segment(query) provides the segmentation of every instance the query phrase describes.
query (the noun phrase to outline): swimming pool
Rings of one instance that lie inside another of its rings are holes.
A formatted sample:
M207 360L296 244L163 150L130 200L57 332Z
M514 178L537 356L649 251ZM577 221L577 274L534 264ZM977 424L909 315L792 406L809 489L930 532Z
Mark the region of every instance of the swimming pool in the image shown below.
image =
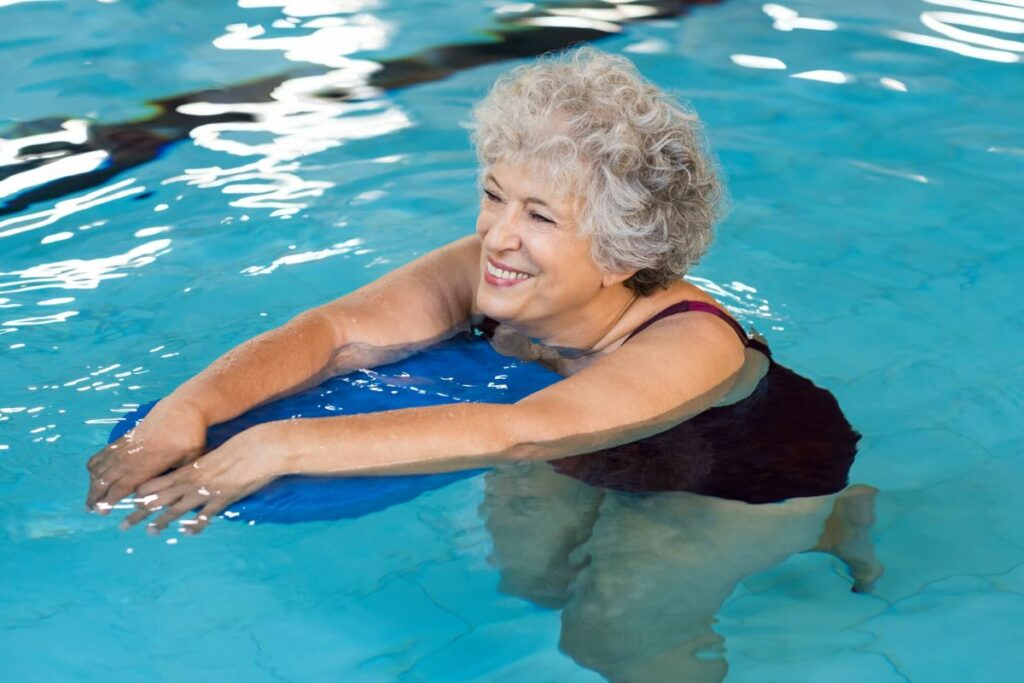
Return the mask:
M1 2L4 96L2 170L31 139L37 166L0 179L12 203L43 187L61 191L0 215L0 519L0 664L10 680L489 681L600 681L558 649L562 616L500 591L491 532L481 514L485 483L476 477L360 519L281 526L216 523L199 538L119 533L110 520L84 513L85 459L103 443L113 421L137 404L164 394L234 343L352 289L469 230L475 216L475 163L460 122L508 60L441 74L417 71L421 83L393 89L372 81L373 62L431 53L436 46L479 43L525 6L467 2L391 3L355 0L241 0L237 2ZM630 56L647 76L693 100L728 175L734 207L695 277L767 337L779 359L832 391L864 438L850 480L880 488L874 541L887 572L871 594L854 594L836 560L824 554L797 554L739 581L718 610L713 629L725 642L700 656L728 663L727 681L1013 681L1024 663L1016 641L1024 615L1024 537L1015 503L1023 479L1022 366L1011 337L1024 323L1018 291L1024 244L1015 224L1024 209L1024 73L1020 2L788 3L784 6L728 0L675 16L615 25L607 14L563 17L562 24L611 33L600 46ZM157 111L145 103L194 92L181 118L139 126ZM700 586L731 568L707 562L677 584ZM204 91L217 85L235 93L227 105ZM95 179L81 188L55 179Z

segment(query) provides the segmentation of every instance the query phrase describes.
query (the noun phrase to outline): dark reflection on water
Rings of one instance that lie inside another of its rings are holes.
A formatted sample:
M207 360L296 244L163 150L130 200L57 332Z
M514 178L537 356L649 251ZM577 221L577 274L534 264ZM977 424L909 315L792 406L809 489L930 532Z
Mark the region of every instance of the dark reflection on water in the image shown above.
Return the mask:
M157 113L144 119L106 124L88 124L84 136L78 134L40 144L27 137L60 132L66 122L58 118L25 122L7 131L3 136L16 148L20 138L27 138L24 146L17 151L17 161L0 168L0 181L33 171L37 172L31 187L0 202L0 216L17 213L31 206L99 186L130 169L158 158L170 145L188 139L193 128L214 123L250 122L256 119L251 113L228 111L209 116L184 113L179 108L190 103L246 103L271 101L273 90L290 79L324 74L324 69L311 66L239 84L187 93L150 102ZM715 4L718 0L645 0L641 2L607 2L593 0L575 3L557 3L548 8L539 3L525 12L497 16L496 25L485 32L489 39L478 42L432 47L418 54L386 61L358 88L326 89L314 94L321 99L348 101L407 86L437 81L461 70L502 61L535 56L580 42L597 40L619 32L623 25L639 20L661 19L682 16L690 6ZM38 171L47 164L104 151L107 157L88 171L65 164L47 177Z
M780 564L793 554L810 551L827 552L842 560L852 576L854 591L870 591L882 570L870 540L876 489L854 484L837 493L770 504L754 504L685 492L634 494L595 488L555 472L550 464L542 462L501 468L486 475L486 495L481 510L494 545L493 561L501 572L501 590L547 608L561 609L561 648L577 662L614 682L722 682L727 672L723 638L711 628L718 611L741 579Z

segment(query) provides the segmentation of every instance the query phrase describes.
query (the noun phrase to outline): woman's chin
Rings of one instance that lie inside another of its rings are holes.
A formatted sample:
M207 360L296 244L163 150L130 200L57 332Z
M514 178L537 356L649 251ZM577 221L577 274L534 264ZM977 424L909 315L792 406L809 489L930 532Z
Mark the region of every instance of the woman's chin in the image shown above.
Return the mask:
M480 311L485 315L497 320L510 320L514 318L521 307L521 301L519 297L511 293L493 288L485 283L481 283L477 296L477 305Z

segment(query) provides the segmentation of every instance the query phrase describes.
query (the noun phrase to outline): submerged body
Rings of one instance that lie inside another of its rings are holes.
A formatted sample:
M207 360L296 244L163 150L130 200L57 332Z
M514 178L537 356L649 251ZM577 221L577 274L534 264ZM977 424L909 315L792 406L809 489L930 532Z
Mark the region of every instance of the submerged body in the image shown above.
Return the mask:
M836 555L851 576L855 591L870 591L882 572L870 539L876 491L864 485L846 486L860 436L849 424L832 394L776 362L764 342L748 335L710 296L688 283L682 283L670 295L688 298L667 305L630 332L621 343L671 315L712 316L727 322L745 348L744 360L730 388L715 405L663 431L627 443L548 462L515 464L488 472L481 512L493 543L492 561L501 574L500 589L545 608L561 610L560 648L577 662L616 683L721 683L728 673L723 638L712 629L717 613L742 579L778 565L796 553L815 551ZM567 358L486 316L474 325L473 333L511 356L544 363L567 377L590 365L592 358ZM635 371L632 381L643 385L656 369L653 363Z
M560 647L577 662L615 683L720 683L728 673L722 638L713 628L717 613L742 579L778 565L797 553L816 551L836 556L853 578L854 591L870 591L883 570L874 555L870 539L876 490L854 485L837 494L793 499L768 506L684 492L637 494L595 488L556 473L548 463L527 463L499 469L486 475L485 499L480 509L493 542L492 562L501 573L499 589L545 608L561 610Z
M748 336L710 296L685 282L672 295L690 297L664 307L626 336L622 343L670 315L711 315L728 322L745 348L744 360L729 391L713 406L665 430L631 442L548 462L515 464L488 472L481 511L493 543L492 561L501 573L500 589L545 608L561 610L560 648L577 662L616 683L721 683L728 671L723 639L713 628L716 615L742 579L780 564L795 553L815 551L836 555L852 577L854 591L870 591L882 572L870 539L876 491L864 485L846 486L860 436L850 425L832 394L776 362L761 339ZM567 377L587 366L593 359L568 359L487 317L474 324L473 333L511 356L544 363ZM637 369L632 380L642 385L656 368L652 365Z
M752 503L775 502L791 498L832 494L845 487L860 436L849 425L832 394L772 360L768 346L759 339L749 337L723 309L704 300L684 300L668 306L634 330L626 340L669 315L703 313L717 316L731 325L746 348L744 363L730 392L716 405L665 431L626 444L553 461L554 470L596 487L631 492L685 491ZM503 335L498 322L487 317L474 328L475 333L489 340L504 338L504 349L518 349L517 357L544 362L544 351L512 331ZM558 361L551 366L568 375L580 366ZM645 381L647 373L638 371L636 382Z

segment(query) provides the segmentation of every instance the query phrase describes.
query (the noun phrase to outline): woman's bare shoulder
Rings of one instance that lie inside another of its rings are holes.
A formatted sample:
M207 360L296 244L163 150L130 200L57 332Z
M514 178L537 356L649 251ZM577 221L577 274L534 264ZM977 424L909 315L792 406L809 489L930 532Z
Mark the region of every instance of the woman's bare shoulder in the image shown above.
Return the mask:
M743 351L743 361L732 388L720 401L717 405L727 405L743 399L751 393L766 373L769 365L768 359L764 354L752 347L745 347ZM706 291L688 281L681 281L671 286L662 299L653 308L659 311L680 301L698 301L712 305L720 309L732 318L731 314L725 306ZM737 339L735 332L723 330L721 322L715 322L713 316L697 316L696 321L699 326L702 322L705 327L719 327L719 340L728 347L739 347L734 343ZM676 330L681 334L689 334L694 326L690 326L690 330ZM682 327L677 319L676 328ZM673 326L670 321L665 327Z
M724 309L724 306L707 291L687 280L679 280L671 285L666 291L668 296L665 298L673 302L686 300L693 301L699 301L715 305Z

